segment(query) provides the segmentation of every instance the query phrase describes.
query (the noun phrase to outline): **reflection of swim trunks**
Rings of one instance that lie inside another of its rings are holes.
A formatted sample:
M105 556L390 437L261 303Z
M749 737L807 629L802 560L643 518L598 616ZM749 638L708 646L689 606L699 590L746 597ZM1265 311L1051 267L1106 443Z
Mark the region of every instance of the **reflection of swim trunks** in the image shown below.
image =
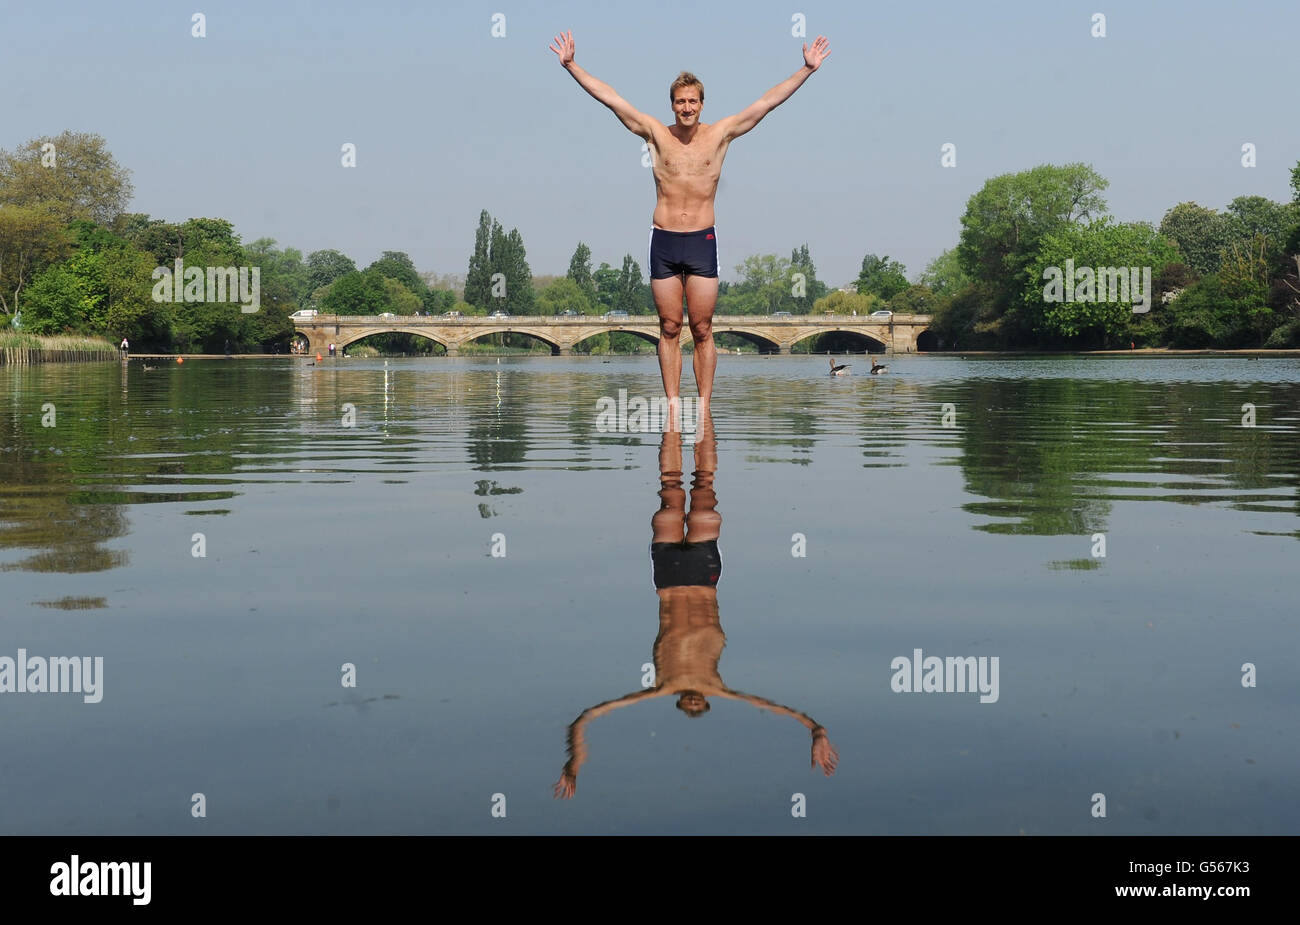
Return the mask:
M700 586L715 587L719 580L722 566L716 539L698 543L651 543L654 585L657 589L685 586Z
M660 279L682 274L710 277L718 277L718 255L715 227L691 232L675 232L652 227L650 236L649 263L651 279Z

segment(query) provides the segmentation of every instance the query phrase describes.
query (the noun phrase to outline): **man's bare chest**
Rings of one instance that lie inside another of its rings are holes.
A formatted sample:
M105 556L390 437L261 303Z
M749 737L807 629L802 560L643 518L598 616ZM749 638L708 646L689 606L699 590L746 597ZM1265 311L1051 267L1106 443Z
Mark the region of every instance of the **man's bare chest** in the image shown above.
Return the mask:
M683 144L666 131L663 136L656 138L656 172L662 176L687 178L717 177L720 172L726 148L714 138L706 137L693 139L690 144Z

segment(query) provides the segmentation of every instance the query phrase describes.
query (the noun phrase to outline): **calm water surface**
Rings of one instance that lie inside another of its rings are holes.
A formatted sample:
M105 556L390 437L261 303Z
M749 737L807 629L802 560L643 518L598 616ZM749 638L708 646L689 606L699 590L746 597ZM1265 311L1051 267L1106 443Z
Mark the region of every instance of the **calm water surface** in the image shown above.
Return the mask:
M601 397L652 396L660 387L654 358L216 361L0 368L0 656L103 656L102 702L71 694L0 693L0 833L1295 833L1299 830L1300 360L1225 358L893 359L889 375L830 379L819 357L723 357L709 435L677 447L657 433L602 433L596 414ZM998 659L996 702L968 692L895 692L893 661L928 656ZM685 507L693 541L715 540L720 568L700 545L673 551L659 578L687 584L657 592L651 539L680 538ZM710 688L708 713L692 717L654 685ZM839 752L833 777L810 767L817 726ZM552 791L576 767L576 791L565 801ZM205 794L207 818L192 818L194 793Z

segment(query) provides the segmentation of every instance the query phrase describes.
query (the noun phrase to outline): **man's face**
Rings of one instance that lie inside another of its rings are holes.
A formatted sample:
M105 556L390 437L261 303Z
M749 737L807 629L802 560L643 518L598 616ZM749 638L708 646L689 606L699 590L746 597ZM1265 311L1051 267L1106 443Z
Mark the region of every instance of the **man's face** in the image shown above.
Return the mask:
M678 88L673 101L673 109L679 126L692 126L698 123L699 114L702 107L699 87L691 85Z
M678 708L689 714L697 715L707 710L709 706L706 699L702 694L692 691L686 691L679 697Z

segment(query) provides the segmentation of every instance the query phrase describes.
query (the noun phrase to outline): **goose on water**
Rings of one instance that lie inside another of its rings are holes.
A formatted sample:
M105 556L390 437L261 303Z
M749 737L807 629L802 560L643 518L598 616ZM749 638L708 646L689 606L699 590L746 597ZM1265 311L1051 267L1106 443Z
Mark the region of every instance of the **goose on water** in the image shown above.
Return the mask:
M874 358L872 358L872 367L870 371L872 375L876 375L888 372L888 366L883 364L878 364Z
M850 374L848 371L851 364L846 364L836 365L833 358L828 358L830 369L830 375L835 376L841 376Z

